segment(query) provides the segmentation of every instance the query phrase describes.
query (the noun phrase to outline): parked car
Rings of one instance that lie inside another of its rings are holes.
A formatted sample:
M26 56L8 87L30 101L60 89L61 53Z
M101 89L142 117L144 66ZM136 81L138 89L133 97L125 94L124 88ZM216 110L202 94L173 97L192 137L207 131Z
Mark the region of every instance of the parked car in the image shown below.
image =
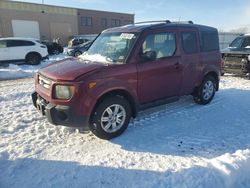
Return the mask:
M240 74L245 74L250 73L250 34L246 34L238 37L234 40L232 42L229 46L229 47L221 51L222 55L223 60L224 58L225 65L224 63L225 72Z
M87 42L77 46L72 47L68 47L67 52L68 55L70 56L74 56L76 57L82 54L86 51L88 50L91 45L93 41L89 41Z
M68 47L78 46L79 45L85 43L89 41L90 40L85 38L79 37L75 37L68 42Z
M56 42L46 41L41 41L41 43L47 46L48 51L49 55L57 55L61 53L63 53L64 50L60 43Z
M193 95L194 102L204 105L210 103L219 87L219 83L221 66L221 56L219 48L218 33L216 29L211 27L194 24L190 22L186 23L176 23L167 21L160 23L142 24L137 24L108 29L102 32L93 43L87 52L77 58L69 58L50 65L39 70L35 77L35 91L32 95L34 106L53 124L73 127L88 128L97 136L103 139L110 139L120 135L124 132L128 125L131 117L135 118L138 111L150 107L178 100L180 96L187 95Z
M6 62L14 62L21 63L26 62L27 64L36 65L40 63L42 59L48 58L48 54L47 47L39 42L39 41L35 39L21 38L11 37L13 38L0 38L0 61L1 63Z

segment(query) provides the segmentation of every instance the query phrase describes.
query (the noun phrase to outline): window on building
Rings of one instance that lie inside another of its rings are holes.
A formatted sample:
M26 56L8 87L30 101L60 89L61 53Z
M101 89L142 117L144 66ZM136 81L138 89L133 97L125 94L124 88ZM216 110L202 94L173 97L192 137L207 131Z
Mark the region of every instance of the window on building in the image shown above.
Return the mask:
M92 26L92 17L81 17L81 26Z
M111 27L116 27L121 25L120 20L118 19L112 19L111 22Z
M188 54L190 54L198 52L198 48L197 43L196 33L194 32L183 32L181 33L182 41L182 47L184 51Z
M157 59L166 57L173 56L176 50L176 45L175 34L173 33L157 33L159 34L154 34L148 35L143 43L142 48L142 52L143 54L147 52L148 51L155 51L156 53L156 57Z
M126 25L131 24L134 22L131 20L124 20L124 24Z
M107 27L107 19L105 18L101 18L101 27Z

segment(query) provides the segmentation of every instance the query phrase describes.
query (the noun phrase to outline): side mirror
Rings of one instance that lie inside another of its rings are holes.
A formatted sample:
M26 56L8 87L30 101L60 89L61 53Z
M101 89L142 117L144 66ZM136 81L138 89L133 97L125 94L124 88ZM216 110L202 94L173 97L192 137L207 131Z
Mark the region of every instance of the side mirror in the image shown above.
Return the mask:
M148 51L140 55L142 58L149 61L150 60L155 60L156 58L156 52L154 51Z

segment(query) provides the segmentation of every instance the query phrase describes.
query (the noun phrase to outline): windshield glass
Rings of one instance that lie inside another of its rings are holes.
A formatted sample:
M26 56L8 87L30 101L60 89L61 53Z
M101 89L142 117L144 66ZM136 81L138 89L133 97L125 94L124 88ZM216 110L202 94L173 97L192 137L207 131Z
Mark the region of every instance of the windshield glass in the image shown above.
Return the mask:
M121 64L125 63L126 58L137 37L137 34L133 33L102 33L94 42L90 47L87 52L86 52L80 56L79 57L84 60L94 61L105 62L103 63Z
M240 48L241 47L244 40L244 38L243 37L239 37L234 40L233 41L229 46L229 47L236 48Z

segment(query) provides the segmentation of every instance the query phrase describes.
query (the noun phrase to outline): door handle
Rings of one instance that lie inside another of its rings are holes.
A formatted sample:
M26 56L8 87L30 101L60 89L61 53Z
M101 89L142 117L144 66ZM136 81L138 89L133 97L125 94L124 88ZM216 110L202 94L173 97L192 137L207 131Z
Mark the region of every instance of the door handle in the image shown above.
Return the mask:
M176 62L174 65L175 70L176 69L179 69L179 64L180 66L179 62Z

